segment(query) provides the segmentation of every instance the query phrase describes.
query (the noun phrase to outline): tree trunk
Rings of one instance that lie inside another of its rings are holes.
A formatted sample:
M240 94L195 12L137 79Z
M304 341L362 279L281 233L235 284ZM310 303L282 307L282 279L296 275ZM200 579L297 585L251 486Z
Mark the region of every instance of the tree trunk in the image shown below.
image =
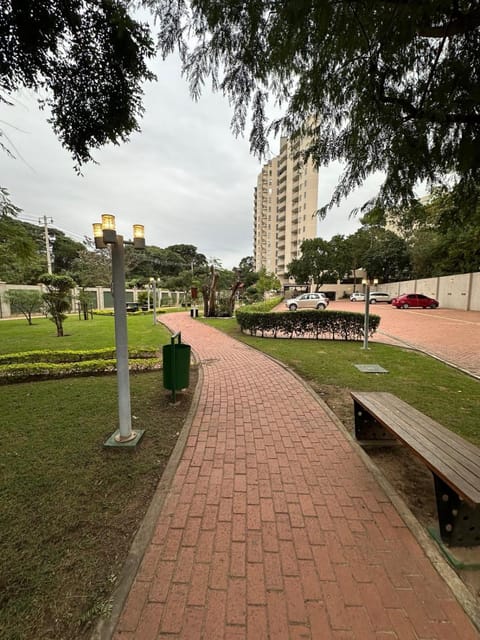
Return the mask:
M214 267L212 265L211 270L211 276L209 296L209 310L208 317L215 317L216 313L216 291L219 277L217 272L216 272Z
M209 317L209 289L208 285L203 285L201 288L204 306L204 317Z
M233 284L235 285L232 285L232 291L229 300L229 308L228 306L229 315L232 316L234 315L235 300L236 294L242 283L238 280L238 281Z

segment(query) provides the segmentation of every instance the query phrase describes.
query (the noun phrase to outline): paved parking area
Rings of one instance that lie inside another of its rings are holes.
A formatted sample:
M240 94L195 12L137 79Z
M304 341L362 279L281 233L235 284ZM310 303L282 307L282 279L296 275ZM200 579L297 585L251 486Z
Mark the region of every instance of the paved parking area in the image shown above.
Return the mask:
M471 312L440 308L436 309L398 309L388 304L382 304L370 305L370 313L381 315L381 322L379 330L372 340L390 342L394 344L405 344L427 352L465 370L474 375L480 377L480 312ZM364 302L352 302L347 299L331 302L329 309L337 309L360 312L364 312Z

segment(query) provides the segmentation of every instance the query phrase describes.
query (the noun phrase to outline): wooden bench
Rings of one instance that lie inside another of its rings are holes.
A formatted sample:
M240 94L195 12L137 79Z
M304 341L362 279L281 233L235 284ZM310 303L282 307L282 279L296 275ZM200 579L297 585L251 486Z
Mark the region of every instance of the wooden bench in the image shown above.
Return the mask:
M380 392L352 392L355 420L355 436L362 444L366 444L380 441L385 444L399 441L408 447L431 470L434 480L440 534L443 542L450 546L472 546L480 544L480 449L447 429L390 393Z

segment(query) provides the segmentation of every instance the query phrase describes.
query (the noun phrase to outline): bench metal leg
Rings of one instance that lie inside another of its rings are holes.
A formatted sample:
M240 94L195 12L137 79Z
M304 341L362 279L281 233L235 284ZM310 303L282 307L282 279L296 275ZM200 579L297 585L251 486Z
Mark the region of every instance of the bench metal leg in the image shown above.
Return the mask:
M436 501L440 532L441 537L443 542L450 546L457 547L476 546L480 545L480 507L473 507L467 503L439 477L433 474L435 487Z
M359 404L354 400L355 435L357 440L362 441L380 441L385 444L392 444L396 443L396 440L386 428L380 423Z

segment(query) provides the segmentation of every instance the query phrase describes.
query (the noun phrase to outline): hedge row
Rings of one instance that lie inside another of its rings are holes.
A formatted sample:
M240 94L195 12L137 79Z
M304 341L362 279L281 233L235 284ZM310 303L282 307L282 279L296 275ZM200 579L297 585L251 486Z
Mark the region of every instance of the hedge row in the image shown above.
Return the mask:
M112 373L116 371L116 359L91 359L86 361L64 362L60 363L46 362L34 362L26 363L6 364L0 365L0 385L41 379L64 378L64 377ZM161 367L162 361L160 358L154 358L150 357L146 359L139 359L135 358L129 360L129 368L134 371L149 370Z
M115 358L115 348L104 348L93 350L66 350L62 351L46 350L39 350L16 353L4 354L0 355L0 368L2 365L26 363L69 363L93 360L110 360ZM129 349L129 358L138 359L156 358L158 352L153 348L146 348Z
M281 302L283 298L281 296L277 296L268 300L254 303L240 307L241 312L267 312L277 306ZM238 315L238 312L235 313Z
M344 340L360 340L364 338L364 315L360 313L336 311L302 310L294 312L260 313L242 310L236 312L236 318L242 332L248 332L255 337L259 334L263 337L305 337L317 339ZM379 326L380 320L379 315L369 315L369 335L373 335Z
M114 348L105 348L92 350L66 350L62 351L46 350L40 350L0 355L0 385L4 384L49 378L59 378L72 376L91 375L114 372L116 368L116 357ZM161 359L157 357L159 353L153 348L144 348L129 349L129 365L131 370L143 370L159 368L161 364Z

